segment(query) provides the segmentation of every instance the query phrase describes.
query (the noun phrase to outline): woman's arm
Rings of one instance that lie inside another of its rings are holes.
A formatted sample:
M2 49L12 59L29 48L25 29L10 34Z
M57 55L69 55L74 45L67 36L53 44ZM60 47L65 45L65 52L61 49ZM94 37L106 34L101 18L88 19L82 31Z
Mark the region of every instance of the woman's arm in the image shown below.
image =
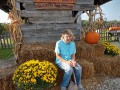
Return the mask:
M64 62L70 64L70 61L68 61L64 59L60 56L61 55L56 53L56 57L62 62Z
M72 55L72 60L76 61L75 60L75 54Z

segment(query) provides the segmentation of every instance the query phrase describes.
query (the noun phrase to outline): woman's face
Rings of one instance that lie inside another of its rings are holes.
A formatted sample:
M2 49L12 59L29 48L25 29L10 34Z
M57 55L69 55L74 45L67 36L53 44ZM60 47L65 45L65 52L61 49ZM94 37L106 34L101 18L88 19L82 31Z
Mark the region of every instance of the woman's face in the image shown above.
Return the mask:
M72 42L71 41L71 36L67 34L66 35L65 33L63 38L66 43Z

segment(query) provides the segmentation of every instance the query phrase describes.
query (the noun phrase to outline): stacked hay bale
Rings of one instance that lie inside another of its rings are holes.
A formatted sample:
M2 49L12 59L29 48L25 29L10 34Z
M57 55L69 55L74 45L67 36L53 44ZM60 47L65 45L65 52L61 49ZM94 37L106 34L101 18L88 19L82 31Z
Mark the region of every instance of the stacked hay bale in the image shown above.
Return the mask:
M85 43L84 41L79 41L81 42L75 42L76 44L77 51L76 55L76 59L78 63L82 66L83 69L82 74L82 78L85 79L93 77L94 75L101 74L112 75L116 76L120 76L120 71L116 68L120 68L120 63L119 65L120 61L118 56L117 58L114 57L109 57L104 55L104 50L105 50L104 46L100 43L92 45L90 44ZM39 43L33 44L23 45L20 52L19 53L19 58L18 63L20 64L28 60L35 59L37 59L41 61L43 60L47 60L55 64L55 57L56 59L54 51L55 46L55 42L53 43ZM63 76L63 71L58 68L59 74L58 72L57 80L58 85L61 82L62 78L61 76Z
M79 58L88 59L86 60L96 58L103 56L104 56L104 49L105 49L103 45L101 43L95 44L89 44L84 41L80 41L82 42L77 42L76 45L77 49L76 58Z
M14 65L14 66L8 68L4 68L0 73L0 90L16 90L16 88L13 84L12 79L13 74L17 66L18 65Z
M85 59L80 59L82 60L77 60L77 61L82 67L82 78L85 79L90 78L94 76L94 71L95 73L94 68L93 62L90 62Z
M120 77L120 68L119 70L120 66L120 60L116 58L118 58L119 57L114 57L108 56L110 57L106 56L102 56L104 57L97 58L93 60L94 65L95 69L95 73L98 74L102 74L111 76L115 76Z
M53 44L55 43L41 43L37 44L33 44L23 45L20 52L19 53L18 59L17 63L21 64L22 63L29 60L33 59L37 60L35 59L42 61L43 60L47 60L53 63L55 62L55 56L54 49L53 49L55 45Z

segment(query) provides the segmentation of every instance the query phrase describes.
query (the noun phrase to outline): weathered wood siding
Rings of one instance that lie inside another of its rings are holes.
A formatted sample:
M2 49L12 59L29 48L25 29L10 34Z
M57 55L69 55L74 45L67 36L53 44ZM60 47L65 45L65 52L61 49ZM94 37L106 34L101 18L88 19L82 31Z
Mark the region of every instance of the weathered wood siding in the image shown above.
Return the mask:
M47 9L49 10L42 8L35 8L37 7L35 2L32 1L34 0L17 0L16 6L19 13L22 18L26 18L27 19L27 23L24 25L22 25L20 26L23 34L24 42L27 43L45 42L51 41L56 41L60 39L60 36L62 32L66 29L71 29L74 34L76 38L76 40L78 40L80 39L81 29L80 31L81 27L80 24L75 23L76 17L75 19L75 15L73 15L73 12L76 11L93 10L94 8L94 0L76 0L75 3L70 3L74 1L74 0L72 1L68 4L67 5L73 6L73 8L72 8L68 6L68 10L67 8L58 9L58 6L57 8L52 10L53 9ZM37 3L38 5L41 3ZM46 0L48 1L50 0ZM66 2L64 3L66 4Z
M35 24L33 25L22 25L21 28L23 34L24 40L24 42L30 43L37 42L51 42L49 41L53 42L60 39L60 37L63 31L67 29L71 29L71 30L74 34L76 37L75 41L76 40L79 40L80 36L80 26L77 24Z

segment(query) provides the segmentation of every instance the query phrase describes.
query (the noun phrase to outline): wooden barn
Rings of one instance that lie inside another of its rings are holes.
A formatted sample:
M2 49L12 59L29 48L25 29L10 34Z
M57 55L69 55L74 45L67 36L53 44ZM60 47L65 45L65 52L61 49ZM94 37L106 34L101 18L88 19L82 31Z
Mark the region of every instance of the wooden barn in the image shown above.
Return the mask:
M81 18L80 20L81 14L85 11L89 11L89 14L94 10L96 5L101 5L110 1L112 0L4 0L0 0L0 9L4 10L5 12L9 13L9 18L12 20L9 31L10 31L11 37L14 43L14 52L17 59L22 46L22 45L27 44L39 43L48 42L55 42L60 39L60 36L63 31L67 29L71 29L75 36L75 40L78 41L81 39L81 27L82 29L81 22Z
M59 39L62 32L67 29L71 29L74 34L76 38L75 40L80 40L81 30L81 21L77 22L78 16L79 18L82 13L84 11L91 11L95 9L95 5L101 5L111 0L16 0L16 7L17 13L24 21L24 23L20 24L20 29L22 33L22 36L24 43L28 43L45 42L50 42L55 41ZM0 8L5 11L8 12L14 8L13 3L9 2L13 0L0 0L1 3ZM81 13L79 13L80 11ZM17 19L16 17L15 19Z
M17 67L24 62L33 59L37 60L36 59L41 61L46 60L51 62L54 63L56 57L55 56L54 50L55 42L60 39L60 36L63 31L67 29L71 29L75 36L75 41L79 41L81 36L81 27L82 29L80 17L83 12L84 14L84 11L89 11L89 13L94 10L96 5L102 5L112 0L0 0L0 9L4 10L5 12L9 13L9 18L13 19L12 20L10 24L10 30L11 36L14 42L14 51L16 58L17 65L10 67L4 69L2 74L4 74L0 76L0 85L1 89L0 90L18 90L13 84L11 79L13 75L16 68ZM94 45L88 44L83 41L80 42L76 42L77 51L76 55L76 59L81 65L83 69L82 79L91 79L95 75L99 74L106 75L120 76L120 74L118 68L120 67L119 62L119 57L111 58L112 57L109 58L104 56L104 51L105 49L103 45L99 43ZM59 87L58 87L62 79L63 73L61 70L58 74L57 81L56 81L58 86L54 87L48 90L60 90ZM86 85L85 83L85 88L89 84L90 84L88 80Z

